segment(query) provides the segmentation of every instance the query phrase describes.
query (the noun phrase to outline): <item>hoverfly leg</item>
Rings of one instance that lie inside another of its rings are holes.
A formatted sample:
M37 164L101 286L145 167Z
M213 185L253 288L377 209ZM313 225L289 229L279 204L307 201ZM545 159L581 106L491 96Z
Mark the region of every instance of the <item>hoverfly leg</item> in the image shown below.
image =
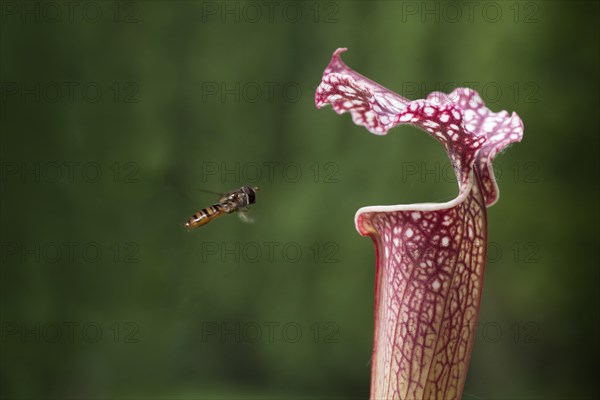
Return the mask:
M252 215L249 214L249 211L246 207L245 209L241 209L238 211L238 215L241 221L245 222L246 223L251 223L255 222L255 220Z

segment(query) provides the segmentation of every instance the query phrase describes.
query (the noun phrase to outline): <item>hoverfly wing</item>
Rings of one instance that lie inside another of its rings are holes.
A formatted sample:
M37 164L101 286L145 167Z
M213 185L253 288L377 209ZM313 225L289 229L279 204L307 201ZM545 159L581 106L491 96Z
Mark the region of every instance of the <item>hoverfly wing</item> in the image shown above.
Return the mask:
M210 194L216 195L220 197L224 195L226 193L221 193L214 191L203 189L199 188L198 191Z

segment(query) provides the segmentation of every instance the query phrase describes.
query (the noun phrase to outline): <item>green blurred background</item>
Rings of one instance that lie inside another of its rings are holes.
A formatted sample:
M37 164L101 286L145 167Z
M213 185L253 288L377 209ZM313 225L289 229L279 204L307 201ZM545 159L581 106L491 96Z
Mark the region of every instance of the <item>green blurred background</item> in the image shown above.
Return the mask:
M370 240L359 236L352 225L355 211L363 205L447 201L458 192L443 148L423 132L405 125L379 138L329 109L316 111L312 94L335 48L349 47L344 59L352 68L411 99L424 97L429 91L467 85L478 89L491 110L517 111L525 125L524 140L496 159L501 200L489 210L489 252L480 320L463 398L593 398L598 392L593 371L598 359L598 4L590 2L495 2L491 3L395 2L230 2L162 1L62 3L64 2L2 2L1 53L1 207L2 275L1 398L189 398L212 399L281 398L368 398L373 319L374 248ZM198 189L225 191L248 183L261 187L253 213L258 222L245 225L233 216L224 217L190 234L181 227L187 218L216 199Z

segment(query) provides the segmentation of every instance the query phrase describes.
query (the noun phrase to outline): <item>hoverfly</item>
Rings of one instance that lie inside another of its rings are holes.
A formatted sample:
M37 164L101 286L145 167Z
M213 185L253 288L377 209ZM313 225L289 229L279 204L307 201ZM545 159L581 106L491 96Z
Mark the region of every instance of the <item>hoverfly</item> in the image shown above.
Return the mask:
M255 203L256 199L256 192L260 189L257 187L244 186L224 194L209 192L221 196L217 202L209 207L201 210L195 214L184 224L188 231L206 224L216 218L222 215L237 212L240 218L246 222L252 222L252 220L247 214L250 205Z

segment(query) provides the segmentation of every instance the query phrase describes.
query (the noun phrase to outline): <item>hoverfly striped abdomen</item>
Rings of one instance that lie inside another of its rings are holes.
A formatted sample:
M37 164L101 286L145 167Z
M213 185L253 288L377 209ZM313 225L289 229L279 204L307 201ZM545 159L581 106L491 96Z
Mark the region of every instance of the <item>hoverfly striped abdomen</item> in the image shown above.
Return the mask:
M222 204L215 204L207 208L203 209L195 214L189 219L185 225L185 227L189 230L206 224L226 212Z

